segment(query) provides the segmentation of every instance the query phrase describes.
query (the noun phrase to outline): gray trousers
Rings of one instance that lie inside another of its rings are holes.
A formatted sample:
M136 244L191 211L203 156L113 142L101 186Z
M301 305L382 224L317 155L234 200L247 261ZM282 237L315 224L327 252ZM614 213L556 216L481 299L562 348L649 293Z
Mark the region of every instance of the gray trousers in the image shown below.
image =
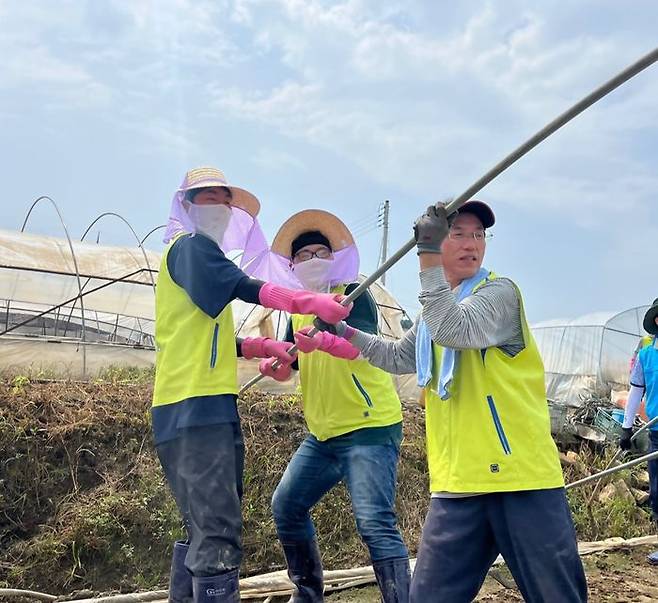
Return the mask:
M167 480L185 524L190 545L185 564L193 576L202 577L214 576L239 567L242 559L241 533L242 529L241 504L244 461L244 443L239 423L224 423L212 425L179 429L180 437L157 445L157 452Z

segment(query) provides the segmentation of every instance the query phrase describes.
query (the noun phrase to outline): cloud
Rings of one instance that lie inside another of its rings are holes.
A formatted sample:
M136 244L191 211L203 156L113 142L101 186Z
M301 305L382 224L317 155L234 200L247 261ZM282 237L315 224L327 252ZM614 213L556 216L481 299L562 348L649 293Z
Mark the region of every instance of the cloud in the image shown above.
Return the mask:
M331 5L295 0L266 1L240 2L244 17L270 55L278 51L281 62L291 69L288 79L268 89L214 89L213 94L218 107L236 119L267 126L284 135L346 156L377 183L396 186L403 179L415 194L425 194L439 182L448 187L465 187L465 180L476 177L539 128L645 51L648 39L614 27L604 34L582 33L562 37L546 11L513 3L508 7L490 2L472 12L462 26L436 33L400 25L398 12L381 19L367 2L349 1ZM543 161L530 161L534 176L514 166L515 184L498 186L512 205L534 197L538 210L561 207L577 197L582 204L614 213L619 195L632 195L634 206L646 203L656 186L651 162L633 150L631 140L638 130L655 127L655 79L648 81L648 74L583 115L536 151ZM589 221L597 221L597 213L587 215Z
M55 11L49 2L0 2L0 114L11 149L8 169L20 172L38 161L43 184L68 197L84 198L99 167L122 172L121 185L140 191L144 173L154 174L143 196L169 199L173 172L197 161L215 161L258 189L262 183L291 210L306 204L311 189L351 220L358 212L316 174L336 173L358 200L391 198L396 222L391 237L401 236L421 203L461 191L541 126L654 45L658 8L652 0L638 0L631 11L616 0L482 2L473 0L451 3L381 0L62 0ZM658 96L658 67L653 67L605 99L534 150L482 192L504 215L540 224L557 214L576 224L571 231L583 236L583 252L602 236L614 258L620 231L649 240L648 230L657 226L652 210L658 185L654 161L658 153L655 100ZM411 261L391 276L413 291ZM98 197L110 205L125 202L113 187L104 187ZM84 178L69 178L70 165L84 165ZM364 261L374 263L369 246L364 244ZM140 206L146 221L152 214Z

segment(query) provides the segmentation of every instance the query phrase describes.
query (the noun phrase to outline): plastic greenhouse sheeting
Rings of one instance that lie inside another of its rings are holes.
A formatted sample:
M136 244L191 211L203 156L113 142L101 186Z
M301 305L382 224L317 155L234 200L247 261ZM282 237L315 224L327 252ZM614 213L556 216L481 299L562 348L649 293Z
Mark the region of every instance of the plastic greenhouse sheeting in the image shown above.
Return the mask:
M159 266L160 258L159 254L137 248L115 247L72 241L73 255L66 239L9 231L0 230L0 299L31 304L55 305L77 296L81 286L83 293L108 283L103 290L83 296L84 309L114 314L153 319L153 284Z
M84 377L97 374L100 368L111 365L152 366L154 361L154 288L161 257L158 253L138 248L116 247L72 241L73 255L67 239L0 230L0 333L41 312L48 313L0 337L0 368L17 370L21 367L36 370L47 370L63 376ZM288 317L285 313L266 309L236 300L233 305L237 336L255 336L284 337ZM400 338L411 321L395 298L378 282L369 288L377 303L380 334L393 339ZM257 372L258 362L240 360L240 382L248 381ZM270 391L295 391L295 382L280 384L268 379L260 385ZM415 396L415 382L412 375L398 381L400 387ZM99 291L83 295L84 314L78 299L59 308L55 307L77 297L81 288L83 293L106 284Z
M580 404L581 397L591 394L606 395L613 389L622 389L628 386L630 361L641 337L645 334L642 328L642 320L648 306L640 306L617 312L597 312L571 320L554 320L537 323L531 326L545 365L547 394L550 399L563 401L575 406Z
M0 230L0 334L0 367L10 370L45 370L61 376L82 377L98 374L99 369L110 365L149 366L153 364L154 285L160 260L159 254L138 248L116 247L79 242L61 238L11 231ZM21 324L31 317L30 323Z

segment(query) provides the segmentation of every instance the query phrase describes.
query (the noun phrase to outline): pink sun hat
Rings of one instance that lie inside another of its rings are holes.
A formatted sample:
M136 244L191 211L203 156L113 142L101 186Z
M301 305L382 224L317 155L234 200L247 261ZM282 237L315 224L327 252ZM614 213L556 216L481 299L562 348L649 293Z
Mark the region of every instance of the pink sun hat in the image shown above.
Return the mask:
M189 190L210 187L227 187L231 192L232 197L230 205L232 212L231 218L220 247L224 253L236 250L243 250L240 266L245 265L268 248L264 235L256 218L260 210L260 203L255 195L245 189L229 183L223 172L216 168L210 167L199 167L188 171L172 200L168 222L163 241L167 244L181 233L195 233L196 229L187 211L185 196Z

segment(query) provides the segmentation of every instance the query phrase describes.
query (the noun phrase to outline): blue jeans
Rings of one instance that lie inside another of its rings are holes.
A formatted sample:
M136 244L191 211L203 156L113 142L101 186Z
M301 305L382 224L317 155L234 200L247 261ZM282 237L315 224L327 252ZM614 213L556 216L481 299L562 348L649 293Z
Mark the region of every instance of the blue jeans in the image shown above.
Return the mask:
M650 503L652 511L653 520L658 523L658 460L653 460L648 462L648 470L650 478ZM653 452L658 451L658 432L650 429L649 432L649 452Z
M478 593L489 569L500 552L503 556L525 600L532 603L582 603L587 601L587 586L584 572L577 548L576 536L564 488L541 490L499 493L461 498L432 498L423 529L410 592L410 603L470 603Z
M309 435L302 443L293 456L273 495L272 510L279 537L282 542L292 542L309 540L315 537L315 529L309 511L324 495L342 480L349 492L359 534L368 547L372 561L404 557L409 555L397 526L395 507L395 495L399 449L395 442L382 445L362 445L336 446L329 442L321 442Z

